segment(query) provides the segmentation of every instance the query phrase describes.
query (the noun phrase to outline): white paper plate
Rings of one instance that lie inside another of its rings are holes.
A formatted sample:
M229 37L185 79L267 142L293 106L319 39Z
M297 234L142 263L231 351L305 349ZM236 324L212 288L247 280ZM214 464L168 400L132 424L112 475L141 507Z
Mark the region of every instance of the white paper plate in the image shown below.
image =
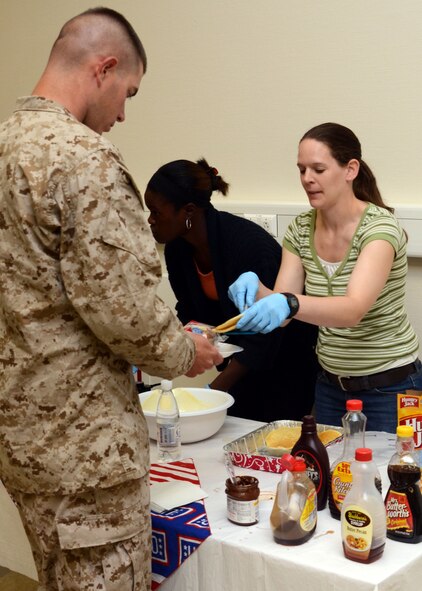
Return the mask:
M243 348L232 344L223 342L216 343L216 347L224 358L228 357L235 353L237 353L243 351Z

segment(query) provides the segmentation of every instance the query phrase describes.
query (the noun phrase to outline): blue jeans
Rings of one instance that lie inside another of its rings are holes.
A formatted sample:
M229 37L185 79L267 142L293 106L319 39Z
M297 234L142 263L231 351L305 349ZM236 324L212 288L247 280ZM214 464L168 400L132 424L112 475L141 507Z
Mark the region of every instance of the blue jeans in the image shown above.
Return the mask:
M341 420L346 411L346 401L350 399L360 399L363 403L363 411L367 418L366 430L371 431L382 431L395 433L397 426L397 393L403 393L407 390L417 390L422 391L422 364L419 359L414 362L418 370L409 376L402 382L386 387L360 391L346 392L330 382L323 372L319 374L316 385L315 398L315 411L317 423L339 426L342 424Z

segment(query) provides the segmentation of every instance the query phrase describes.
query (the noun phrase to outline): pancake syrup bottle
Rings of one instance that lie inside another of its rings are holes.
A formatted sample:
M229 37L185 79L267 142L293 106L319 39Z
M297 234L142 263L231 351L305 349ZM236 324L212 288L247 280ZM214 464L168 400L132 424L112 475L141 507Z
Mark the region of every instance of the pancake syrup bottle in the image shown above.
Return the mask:
M342 418L342 423L344 431L343 440L343 451L341 456L332 463L331 468L329 491L328 502L331 516L340 520L341 506L344 499L352 484L351 462L355 459L355 449L365 447L365 431L367 419L362 410L362 401L357 399L352 399L346 401L346 412Z
M303 458L306 464L306 471L308 476L315 486L317 497L317 510L319 511L324 509L327 503L329 480L330 473L329 460L326 448L317 435L317 429L315 420L312 415L305 415L302 420L302 428L301 435L291 451L291 456Z
M412 426L398 426L397 431L396 452L392 457L388 466L388 475L391 483L385 499L385 504L387 516L387 535L390 539L410 543L417 543L422 541L422 498L419 483L421 472L414 449L413 430Z
M372 459L372 450L368 448L358 448L355 452L355 459L352 463L351 467L353 479L351 487L342 503L341 516L341 532L344 555L351 560L364 563L370 563L380 558L384 551L386 536L386 512L381 494L377 488L375 482L378 471L376 466Z
M306 462L301 458L294 458L289 454L285 454L282 458L282 463L285 468L277 487L276 496L270 518L270 522L275 542L286 545L298 545L304 543L314 534L317 522L316 493L315 487L306 474Z

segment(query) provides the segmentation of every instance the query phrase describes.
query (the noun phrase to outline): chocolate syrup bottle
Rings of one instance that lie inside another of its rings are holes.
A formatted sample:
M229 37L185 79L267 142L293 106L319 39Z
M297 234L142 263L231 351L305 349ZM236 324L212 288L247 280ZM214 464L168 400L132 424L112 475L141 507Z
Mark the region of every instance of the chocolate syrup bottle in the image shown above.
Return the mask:
M329 460L326 448L317 435L317 429L314 417L310 415L305 415L302 420L302 429L300 437L292 449L291 454L295 457L301 457L305 460L307 467L306 471L308 476L315 486L317 495L317 510L319 511L324 509L327 503L330 472Z
M417 543L422 541L422 497L418 482L421 476L421 471L414 450L413 430L412 426L399 426L397 430L396 451L389 463L387 471L391 483L385 499L385 506L387 514L387 536L394 540L410 543Z

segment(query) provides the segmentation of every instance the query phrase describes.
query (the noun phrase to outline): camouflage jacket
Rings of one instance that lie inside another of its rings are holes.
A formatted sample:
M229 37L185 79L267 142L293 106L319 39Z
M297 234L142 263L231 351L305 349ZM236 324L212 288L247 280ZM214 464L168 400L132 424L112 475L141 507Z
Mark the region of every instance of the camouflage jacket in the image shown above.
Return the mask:
M94 487L107 487L145 474L149 465L147 427L138 402L130 365L137 365L152 374L170 378L186 372L193 363L194 345L176 318L155 294L161 275L160 261L143 210L142 199L116 148L107 140L79 122L64 107L39 97L24 97L18 101L15 112L0 128L0 475L8 489L32 493L70 493Z

